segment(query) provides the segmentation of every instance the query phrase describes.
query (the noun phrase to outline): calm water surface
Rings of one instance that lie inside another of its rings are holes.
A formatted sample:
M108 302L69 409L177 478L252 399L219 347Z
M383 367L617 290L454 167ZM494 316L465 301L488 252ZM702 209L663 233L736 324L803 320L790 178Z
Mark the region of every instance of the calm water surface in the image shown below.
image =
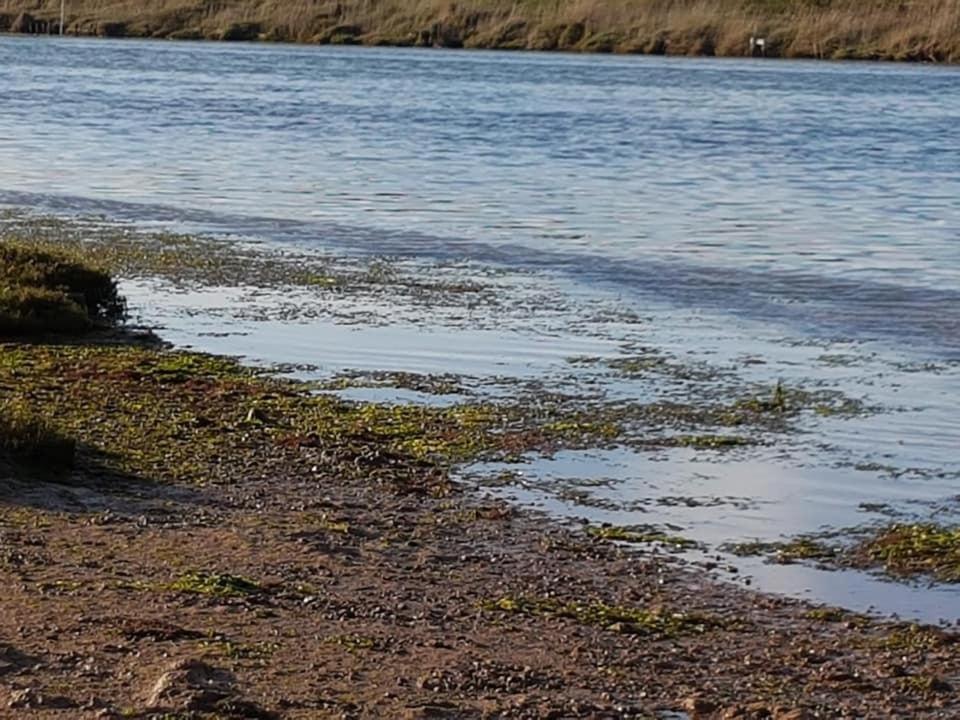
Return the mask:
M729 462L693 457L571 456L535 468L541 478L607 477L610 497L632 502L700 492L750 500L709 509L657 506L611 513L614 521L671 521L704 542L761 537L864 522L861 502L883 502L907 513L953 516L960 480L960 180L960 70L918 66L113 41L0 38L0 204L68 215L97 213L143 225L210 230L318 249L485 263L549 275L586 304L613 296L650 319L643 340L671 352L733 365L747 356L764 360L751 371L760 380L783 378L826 384L898 412L815 428L791 453ZM268 362L313 362L330 371L352 365L423 371L551 373L573 354L617 354L618 339L585 341L578 333L504 329L499 338L405 325L383 328L314 327L311 333L277 324L249 323L238 338L206 335L163 302L129 287L148 317L162 317L173 340ZM958 618L960 599L949 591L883 586L863 577L754 566L760 585L828 601L931 618ZM520 498L563 515L598 514L555 497L534 481ZM508 335L497 353L479 349ZM839 353L851 362L826 362Z

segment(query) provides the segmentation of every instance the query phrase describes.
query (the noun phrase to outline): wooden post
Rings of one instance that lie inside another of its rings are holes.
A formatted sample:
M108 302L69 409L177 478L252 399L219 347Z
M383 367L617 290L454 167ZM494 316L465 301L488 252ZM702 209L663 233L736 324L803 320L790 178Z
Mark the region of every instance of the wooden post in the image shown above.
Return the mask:
M65 0L61 0L60 17L60 22L59 33L62 37L64 34L64 30L65 8Z

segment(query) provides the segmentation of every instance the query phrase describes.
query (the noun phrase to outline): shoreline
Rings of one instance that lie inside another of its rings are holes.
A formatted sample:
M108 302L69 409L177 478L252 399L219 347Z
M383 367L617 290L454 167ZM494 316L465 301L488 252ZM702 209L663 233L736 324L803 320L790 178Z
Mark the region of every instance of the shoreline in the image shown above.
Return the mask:
M340 44L301 42L290 40L251 40L233 41L210 38L189 39L147 36L122 36L116 37L93 34L68 34L64 36L41 34L26 34L0 31L0 39L6 38L27 40L32 39L114 41L155 43L165 45L225 45L234 46L310 48L336 48L344 51L357 50L407 50L446 53L505 53L525 55L542 55L587 58L666 58L680 62L701 60L732 61L752 60L759 63L784 61L823 64L855 65L860 64L869 66L886 65L940 68L946 71L960 67L960 60L940 61L925 59L903 59L879 57L823 58L811 56L753 56L745 54L718 55L623 52L597 52L562 49L550 50L502 47L457 47L378 44Z
M297 384L257 377L224 358L132 345L30 346L3 344L0 353L35 398L58 392L66 418L82 435L79 462L70 477L38 482L28 474L3 483L6 503L0 510L4 555L0 575L8 588L0 630L0 700L30 717L158 717L166 711L234 718L395 717L533 717L647 718L670 710L695 718L795 718L847 716L949 718L960 705L948 679L960 673L956 631L879 619L736 588L659 552L625 550L600 534L591 536L437 475L440 467L386 449L375 430L315 436L285 429L305 399ZM358 413L375 429L376 405L333 403L331 419ZM131 422L149 426L118 438L115 429ZM97 431L120 440L98 448ZM151 406L149 420L129 413ZM170 421L195 428L185 436ZM92 398L112 409L104 416Z
M563 524L491 496L485 486L457 476L456 469L474 459L598 443L612 436L604 418L584 417L564 399L554 413L529 418L525 406L474 401L442 407L347 401L305 383L279 379L223 357L133 343L103 343L93 336L86 341L0 344L0 388L9 396L31 404L78 444L76 464L47 473L0 463L0 578L8 589L0 622L0 705L34 718L87 717L289 718L352 717L652 718L671 712L688 718L955 717L960 701L952 687L960 673L957 630L869 617L723 584L669 554L663 538L626 550L622 531ZM370 282L368 273L330 268L322 285ZM790 419L757 407L740 421L782 424ZM218 277L246 278L240 260L208 270ZM114 244L116 266L147 258ZM280 269L259 278L265 286L283 283ZM302 281L316 283L315 269L298 265ZM185 246L179 262L197 251L216 261L203 247ZM183 274L165 255L165 272ZM685 436L708 444L718 436Z

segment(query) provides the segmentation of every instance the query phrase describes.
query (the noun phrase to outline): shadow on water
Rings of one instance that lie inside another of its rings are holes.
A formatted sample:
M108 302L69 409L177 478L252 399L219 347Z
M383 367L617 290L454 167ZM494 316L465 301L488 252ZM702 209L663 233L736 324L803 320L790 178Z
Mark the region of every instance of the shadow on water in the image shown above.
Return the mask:
M809 335L862 341L877 340L898 348L907 347L946 359L960 359L960 290L923 287L801 272L707 265L648 257L626 260L616 257L511 244L498 244L330 223L279 219L164 206L7 191L0 191L0 204L25 207L56 214L101 214L118 221L159 224L189 231L240 234L277 243L371 255L387 255L434 261L465 261L506 266L513 269L558 273L575 281L613 288L642 298L686 308L713 311L752 320L779 323Z

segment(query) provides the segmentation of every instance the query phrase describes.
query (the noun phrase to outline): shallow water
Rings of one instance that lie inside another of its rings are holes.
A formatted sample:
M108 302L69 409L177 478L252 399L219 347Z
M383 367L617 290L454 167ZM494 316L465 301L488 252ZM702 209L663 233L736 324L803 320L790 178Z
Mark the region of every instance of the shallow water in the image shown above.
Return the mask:
M136 225L213 232L325 252L391 255L429 263L453 261L504 268L519 291L515 307L452 319L390 305L355 308L378 322L346 322L348 313L293 322L237 312L255 302L240 290L177 295L139 282L124 285L145 321L163 324L162 334L178 344L242 355L255 362L300 365L302 377L325 376L345 368L464 373L481 383L504 377L572 384L569 357L622 355L624 343L639 343L761 381L839 389L886 411L862 418L820 419L788 442L739 456L692 452L573 454L527 467L532 485L512 492L561 516L676 525L686 535L715 547L723 542L862 524L886 517L860 507L867 502L911 518L955 517L960 473L960 243L960 134L960 70L919 66L591 56L0 37L0 204L62 215L97 214ZM931 619L958 619L957 593L881 584L863 575L738 563L760 587L846 605ZM549 490L599 477L611 482L589 490L608 510ZM549 287L558 309L553 314L524 309L523 286ZM607 377L601 387L612 397L637 398L652 388ZM615 305L639 313L643 323L599 322ZM730 503L665 505L663 498L734 498Z

